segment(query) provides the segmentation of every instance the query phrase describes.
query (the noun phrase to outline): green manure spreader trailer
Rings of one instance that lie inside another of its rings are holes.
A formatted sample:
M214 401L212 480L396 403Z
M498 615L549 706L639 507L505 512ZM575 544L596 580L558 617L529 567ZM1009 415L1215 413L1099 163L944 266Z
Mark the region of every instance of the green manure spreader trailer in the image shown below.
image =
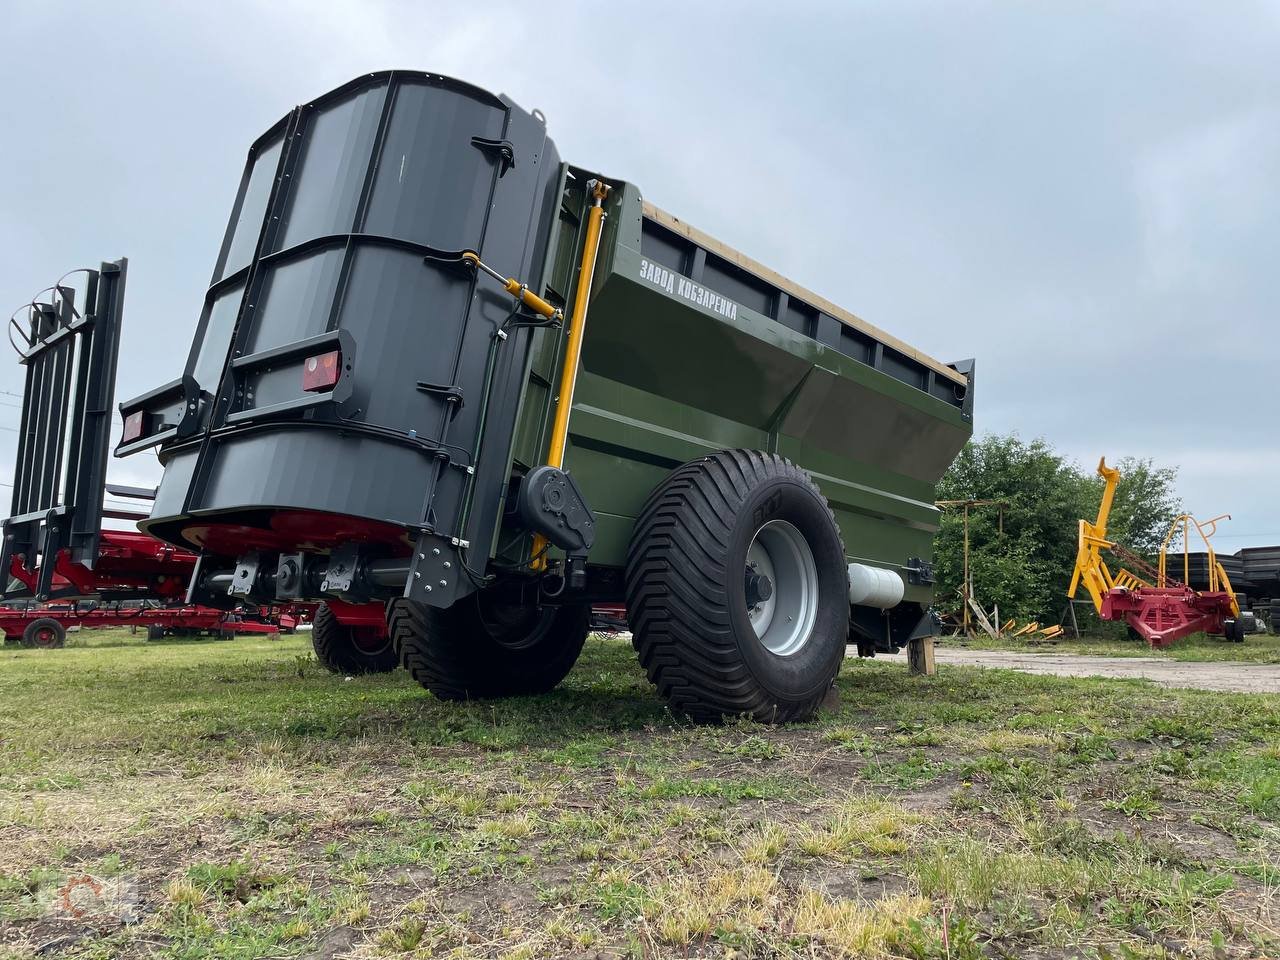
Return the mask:
M404 668L444 699L482 698L547 692L569 672L589 631L593 609L622 607L648 677L674 709L703 720L734 714L781 722L811 715L835 679L848 642L864 653L894 650L937 629L931 613L935 485L972 432L973 362L942 364L649 204L635 185L563 162L540 114L463 82L424 72L368 74L290 113L252 145L185 367L175 380L124 404L120 456L155 447L165 470L144 532L200 553L189 599L209 604L318 602L313 643L326 666L349 673Z

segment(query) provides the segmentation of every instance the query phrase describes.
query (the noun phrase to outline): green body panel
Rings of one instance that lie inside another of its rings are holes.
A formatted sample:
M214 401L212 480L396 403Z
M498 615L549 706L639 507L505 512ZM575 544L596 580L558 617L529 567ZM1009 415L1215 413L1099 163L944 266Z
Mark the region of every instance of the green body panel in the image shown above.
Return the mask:
M731 310L694 303L643 276L642 199L634 185L612 183L570 420L565 467L573 474L597 517L597 535L588 561L605 566L622 566L634 519L651 491L679 464L714 451L735 447L775 451L809 470L831 503L850 559L904 571L912 559L930 560L938 517L933 487L973 431L967 412L739 303ZM545 460L565 338L565 331L540 331L532 354L513 451L513 469L518 473ZM570 305L582 242L581 186L587 175L580 173L570 181L549 253L547 297ZM931 587L907 585L906 600L929 601Z

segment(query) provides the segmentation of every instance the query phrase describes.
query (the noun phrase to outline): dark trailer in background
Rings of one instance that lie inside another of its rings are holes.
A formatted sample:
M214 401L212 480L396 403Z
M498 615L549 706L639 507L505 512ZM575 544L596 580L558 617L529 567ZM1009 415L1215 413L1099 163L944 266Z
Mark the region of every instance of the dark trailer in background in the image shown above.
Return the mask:
M0 565L5 575L0 600L53 598L80 595L72 568L91 571L97 563L101 538L111 418L128 261L121 260L70 272L9 317L8 339L26 370L9 517L4 521Z
M25 373L9 517L2 522L0 632L6 640L44 648L62 646L69 627L141 626L152 640L166 635L276 633L280 621L228 610L187 606L184 601L197 558L195 554L137 531L102 529L103 519L138 521L148 515L140 503L151 500L155 491L111 484L106 481L113 398L122 324L127 261L123 259L69 272L10 316L8 336ZM105 494L141 501L136 508L105 505Z
M931 632L933 487L972 431L973 363L942 364L645 202L636 186L561 162L541 115L465 83L426 72L371 73L291 112L252 146L185 367L174 381L122 405L122 455L156 447L165 470L146 532L202 554L190 597L201 602L324 600L320 656L386 635L406 667L440 696L495 696L549 689L565 675L582 645L591 605L625 604L642 662L673 706L700 717L746 712L767 720L807 715L830 684L848 639L870 653Z

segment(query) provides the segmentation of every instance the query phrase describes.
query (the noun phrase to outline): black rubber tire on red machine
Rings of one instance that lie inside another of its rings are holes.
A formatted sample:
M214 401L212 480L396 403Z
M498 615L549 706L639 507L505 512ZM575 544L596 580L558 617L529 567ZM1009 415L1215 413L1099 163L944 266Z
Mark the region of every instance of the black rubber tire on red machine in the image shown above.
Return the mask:
M390 672L396 668L398 660L389 633L378 634L371 629L349 626L341 623L328 605L322 603L316 610L312 631L312 645L318 661L331 672L348 675Z
M845 655L850 614L844 545L832 511L809 474L783 457L747 449L713 454L679 467L653 492L637 518L628 554L626 578L627 609L635 646L648 677L673 709L705 722L744 714L762 722L787 722L811 717L833 683ZM768 596L762 597L761 578L768 581Z
M568 674L579 657L589 631L590 605L581 603L542 607L501 601L490 591L478 591L441 610L406 600L394 600L389 613L390 632L403 665L417 682L443 700L487 699L545 693L557 686Z
M59 648L64 646L66 638L66 629L61 623L52 618L42 617L34 620L25 627L22 637L23 646L47 649Z
M1235 618L1230 618L1224 621L1224 639L1234 643L1243 643L1245 638L1245 626L1243 617L1237 617Z

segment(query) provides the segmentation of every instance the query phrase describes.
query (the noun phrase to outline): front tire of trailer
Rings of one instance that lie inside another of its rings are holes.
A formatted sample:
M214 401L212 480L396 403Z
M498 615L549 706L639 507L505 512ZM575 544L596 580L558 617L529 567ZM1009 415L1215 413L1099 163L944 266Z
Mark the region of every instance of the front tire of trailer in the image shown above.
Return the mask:
M62 624L52 618L38 618L27 625L22 636L23 646L47 649L59 648L65 645L66 631Z
M806 471L778 455L736 449L711 455L678 468L653 492L637 519L628 554L626 582L628 613L635 647L650 680L673 708L703 722L746 714L763 723L802 720L814 714L838 673L849 632L847 569L842 538L827 502ZM793 622L798 625L777 635L776 625ZM760 619L762 592L770 619ZM759 558L762 544L769 562ZM767 587L760 582L772 570ZM796 558L787 574L789 556Z
M565 678L578 658L589 632L590 605L583 604L540 607L496 602L482 591L461 599L448 609L437 609L405 599L393 602L389 618L392 636L403 665L417 682L443 700L456 701L542 694L550 691Z
M316 609L311 636L314 652L320 664L333 673L352 675L390 672L397 667L397 657L389 632L377 637L371 628L355 627L341 623L328 604L323 603Z

